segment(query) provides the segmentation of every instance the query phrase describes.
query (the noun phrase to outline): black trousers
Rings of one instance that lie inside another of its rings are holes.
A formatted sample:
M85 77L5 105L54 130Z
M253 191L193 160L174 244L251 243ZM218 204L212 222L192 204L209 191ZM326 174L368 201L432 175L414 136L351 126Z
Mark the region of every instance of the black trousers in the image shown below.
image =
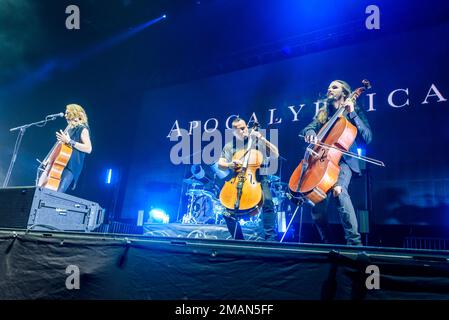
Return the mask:
M348 245L360 246L362 244L355 212L348 190L352 175L352 172L350 168L346 163L342 162L340 165L340 173L336 185L342 187L342 191L335 199L332 193L332 189L328 194L326 199L314 206L311 213L314 222L321 236L321 240L325 243L330 243L330 231L328 223L328 212L329 202L333 199L337 200L337 208L344 231L346 241Z
M262 208L262 217L264 233L265 241L277 241L277 235L275 223L276 217L274 210L274 206L271 193L268 182L267 180L263 179L261 182L264 199L264 202ZM240 217L236 217L232 213L228 212L223 215L229 231L235 240L244 240L244 237L241 226L239 222Z

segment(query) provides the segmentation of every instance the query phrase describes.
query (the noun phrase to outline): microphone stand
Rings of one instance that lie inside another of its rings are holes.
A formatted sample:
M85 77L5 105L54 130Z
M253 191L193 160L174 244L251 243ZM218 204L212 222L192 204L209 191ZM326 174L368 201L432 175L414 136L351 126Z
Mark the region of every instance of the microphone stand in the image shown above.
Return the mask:
M58 116L53 116L49 118L48 115L44 120L23 125L18 127L12 128L8 131L12 132L20 130L19 131L19 133L16 139L12 157L10 163L7 173L4 180L2 188L6 188L8 185L9 181L13 168L17 158L19 148L23 137L25 133L26 129L32 126L37 126L41 127L45 126L48 121L52 121L56 119L57 117Z

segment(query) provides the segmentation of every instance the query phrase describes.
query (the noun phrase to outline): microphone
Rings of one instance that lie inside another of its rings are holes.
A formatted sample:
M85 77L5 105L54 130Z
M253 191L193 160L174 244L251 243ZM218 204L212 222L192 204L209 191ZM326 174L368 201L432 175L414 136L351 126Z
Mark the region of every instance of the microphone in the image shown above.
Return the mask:
M45 117L48 118L63 117L64 117L65 114L61 112L61 113L54 114L48 115Z

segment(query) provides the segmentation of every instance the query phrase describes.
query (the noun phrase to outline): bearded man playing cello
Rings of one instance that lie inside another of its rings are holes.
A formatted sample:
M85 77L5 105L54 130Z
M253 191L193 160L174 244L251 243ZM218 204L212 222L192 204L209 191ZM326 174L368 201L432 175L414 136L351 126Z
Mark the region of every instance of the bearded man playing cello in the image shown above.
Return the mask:
M335 112L338 108L343 107L347 110L342 114L357 128L357 133L356 140L362 138L367 145L372 141L372 132L365 115L356 105L353 100L347 98L351 95L351 88L345 81L339 80L335 80L328 86L327 97L327 102L318 112L312 122L303 129L302 133L307 143L317 143L317 133ZM358 246L362 245L361 237L358 231L358 225L355 212L348 190L353 173L361 175L360 162L357 158L343 155L339 164L340 170L337 181L332 190L333 197L338 201L337 208L343 228L347 245L351 245ZM312 209L312 217L317 228L324 243L329 243L329 230L327 214L329 203L331 197L327 196L324 200L316 204ZM349 150L351 152L356 153L358 148L355 141Z

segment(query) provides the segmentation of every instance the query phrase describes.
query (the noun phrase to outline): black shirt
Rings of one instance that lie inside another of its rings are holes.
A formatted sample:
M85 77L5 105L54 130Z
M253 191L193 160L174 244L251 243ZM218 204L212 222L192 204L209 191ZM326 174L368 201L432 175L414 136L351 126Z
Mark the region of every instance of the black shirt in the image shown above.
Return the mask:
M234 138L233 141L226 143L222 151L221 158L225 158L227 162L232 162L233 157L235 153L242 150L246 150L248 146L248 138L243 141L237 141L236 142ZM268 164L267 163L268 160L267 155L267 150L264 143L257 141L252 148L258 150L262 153L263 159L260 169L257 172L257 180L264 180L267 174L265 168Z
M66 168L71 171L74 177L74 188L75 188L77 181L82 170L86 153L82 152L75 148L73 148L72 154ZM76 142L82 143L81 138L81 134L84 129L90 130L87 126L83 125L79 125L69 129L68 133L71 139Z
M369 144L372 139L372 132L370 126L366 117L363 111L356 106L355 111L348 113L345 111L343 115L357 128L357 133L356 140L351 146L349 150L351 152L357 154L357 141L365 144ZM302 135L306 136L312 133L316 135L323 126L323 124L319 122L317 118L315 117L312 122L303 129ZM342 160L346 162L349 166L353 172L361 174L360 160L347 155L343 155ZM324 106L327 108L328 116L327 121L328 121L336 111L333 106Z

